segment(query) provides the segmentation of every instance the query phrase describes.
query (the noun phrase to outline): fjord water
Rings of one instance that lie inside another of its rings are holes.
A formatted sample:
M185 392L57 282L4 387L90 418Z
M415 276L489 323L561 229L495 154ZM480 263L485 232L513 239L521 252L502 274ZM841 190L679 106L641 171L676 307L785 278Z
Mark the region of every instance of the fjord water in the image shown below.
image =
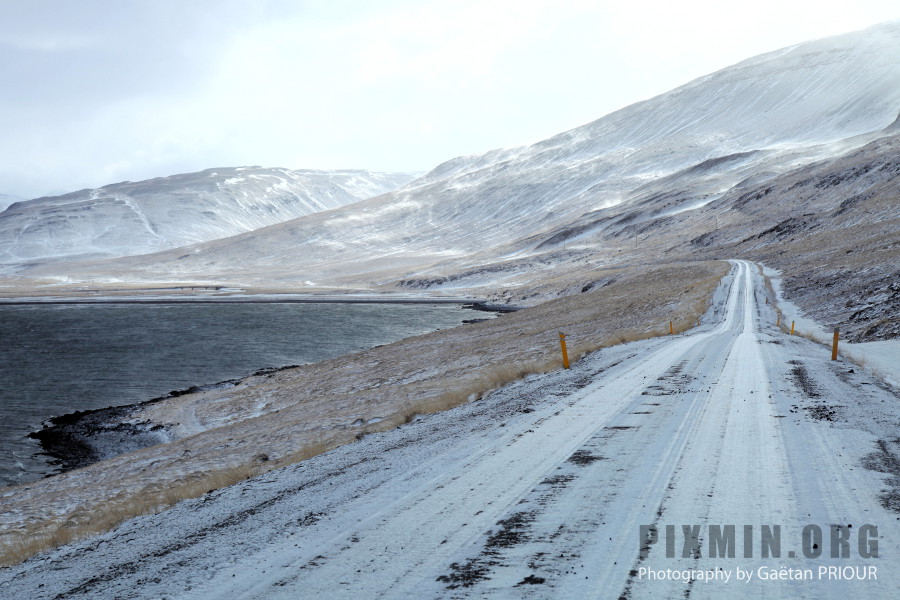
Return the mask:
M473 313L457 305L397 304L184 303L157 304L17 305L0 307L0 486L21 483L52 473L36 441L26 436L40 428L46 419L71 412L129 404L163 396L169 392L246 376L259 369L317 362L438 329L456 326Z

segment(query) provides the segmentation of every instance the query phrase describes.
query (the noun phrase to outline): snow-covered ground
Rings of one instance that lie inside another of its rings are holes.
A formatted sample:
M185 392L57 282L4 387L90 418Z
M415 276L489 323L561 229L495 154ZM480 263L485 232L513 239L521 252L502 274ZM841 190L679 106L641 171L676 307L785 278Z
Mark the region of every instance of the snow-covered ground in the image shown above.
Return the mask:
M839 352L871 370L878 376L896 387L900 387L900 339L858 343L852 343L839 339ZM769 278L776 293L777 304L783 315L782 320L789 327L793 321L796 333L806 335L824 344L830 345L833 340L833 329L829 331L826 327L807 316L804 311L795 304L785 299L782 294L781 274L778 270L764 267L764 274Z
M775 312L755 266L737 263L730 291L713 313L724 316L689 333L606 348L563 370L524 379L479 400L361 440L303 462L181 504L162 514L131 520L113 531L42 555L0 573L0 596L31 598L334 598L629 597L895 598L899 583L900 535L897 443L898 393L846 361L831 362L820 345L775 329ZM712 538L721 533L723 557L711 558Z

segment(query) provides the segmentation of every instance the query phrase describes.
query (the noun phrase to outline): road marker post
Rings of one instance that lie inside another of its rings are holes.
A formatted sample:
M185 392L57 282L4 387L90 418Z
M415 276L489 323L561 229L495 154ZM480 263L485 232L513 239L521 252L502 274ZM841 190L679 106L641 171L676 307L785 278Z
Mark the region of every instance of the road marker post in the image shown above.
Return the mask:
M673 323L672 321L669 322L670 328L669 335L673 335L674 334Z
M776 329L780 327L780 322L781 316L780 311L777 315Z
M559 333L563 364L565 369L569 369L570 365L566 347L565 334L563 333Z
M838 350L839 330L840 329L836 328L834 329L833 340L832 353L831 360L833 361L837 360Z
M795 325L795 321L793 321L792 320L791 325L790 335L794 335Z

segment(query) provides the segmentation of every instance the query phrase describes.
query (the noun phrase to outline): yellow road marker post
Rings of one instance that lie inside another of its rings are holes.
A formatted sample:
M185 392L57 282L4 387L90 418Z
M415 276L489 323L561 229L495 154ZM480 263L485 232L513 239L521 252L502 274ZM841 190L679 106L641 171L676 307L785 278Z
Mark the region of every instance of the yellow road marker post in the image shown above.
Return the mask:
M565 334L563 333L559 333L562 356L563 361L563 365L565 369L569 369L570 365L566 347Z

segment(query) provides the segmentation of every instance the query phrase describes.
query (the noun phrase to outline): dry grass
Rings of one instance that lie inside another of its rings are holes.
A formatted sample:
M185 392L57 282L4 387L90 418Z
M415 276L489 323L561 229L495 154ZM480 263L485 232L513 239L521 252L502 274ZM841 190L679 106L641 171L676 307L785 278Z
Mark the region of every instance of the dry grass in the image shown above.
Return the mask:
M839 351L839 357L849 361L870 373L880 380L885 381L889 379L888 373L883 372L881 369L873 365L864 352L854 349L847 348Z
M566 333L572 363L595 349L665 334L672 319L677 334L691 328L707 309L712 293L728 269L727 263L707 262L588 273L587 277L611 276L616 281L596 291L557 299L498 319L412 338L357 354L254 379L238 388L177 397L172 403L172 412L190 407L200 419L231 419L228 425L98 463L84 469L14 488L0 500L2 511L17 517L5 519L0 534L0 564L16 564L43 550L109 530L129 518L166 509L181 501L308 458L371 433L382 431L410 422L417 415L442 411L479 398L486 393L525 376L561 368L558 332Z
M757 265L758 270L763 280L769 301L776 314L776 327L784 333L790 334L791 329L790 320L785 317L782 312L777 301L778 296L770 279L770 277L765 274L761 265ZM795 329L794 335L799 335L799 332Z
M815 332L802 331L795 329L794 335L801 337L820 344L828 346L830 348L831 344L831 340L823 339L820 335Z
M139 516L159 513L186 499L196 498L215 490L230 486L266 472L313 457L335 447L324 442L316 442L276 461L258 456L253 462L193 476L167 485L157 483L144 487L138 494L125 494L107 501L103 505L77 509L64 520L46 520L27 526L14 538L6 542L0 551L0 566L11 566L22 562L42 551L112 530L125 521Z
M839 358L843 358L872 373L880 379L884 380L884 374L871 367L866 357L862 354L849 349L845 346L841 346L847 342L841 338L839 345ZM779 308L776 300L777 296L768 276L763 275L765 286L771 298L771 304L778 315L781 315L781 320L778 328L785 334L790 335L790 320L785 319ZM828 349L825 351L830 353L833 342L833 338L824 339L819 335L812 333L801 331L795 328L794 335L804 338L823 345ZM761 265L759 269L762 274Z
M560 360L530 361L511 364L494 365L479 372L478 377L464 386L447 390L435 397L415 401L409 404L403 414L403 422L410 422L416 415L427 414L444 411L481 398L487 393L532 374L547 373L559 367Z
M182 499L197 497L212 490L234 484L255 474L249 465L241 465L212 473L205 477L198 476L166 486L155 484L146 487L138 494L127 494L107 501L99 511L97 507L83 507L75 510L64 520L46 520L27 526L21 530L16 538L6 543L0 556L0 565L7 566L17 564L39 552L110 530L126 520L142 515L157 513L172 506Z

